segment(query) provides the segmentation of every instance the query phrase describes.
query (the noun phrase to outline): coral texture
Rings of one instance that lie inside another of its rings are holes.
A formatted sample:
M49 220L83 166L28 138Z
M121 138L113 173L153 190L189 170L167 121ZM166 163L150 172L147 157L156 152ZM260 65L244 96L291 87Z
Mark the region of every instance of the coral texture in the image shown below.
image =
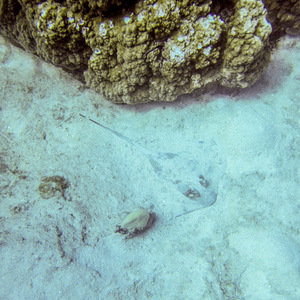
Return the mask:
M177 1L173 0L115 1L71 0L60 1L46 0L1 0L0 5L0 33L10 39L13 43L74 74L92 88L114 102L131 104L152 101L173 101L180 95L203 89L212 83L231 88L244 88L254 84L268 63L270 55L269 41L273 34L299 34L300 20L299 1L293 0L285 1L255 0L215 1L193 0Z

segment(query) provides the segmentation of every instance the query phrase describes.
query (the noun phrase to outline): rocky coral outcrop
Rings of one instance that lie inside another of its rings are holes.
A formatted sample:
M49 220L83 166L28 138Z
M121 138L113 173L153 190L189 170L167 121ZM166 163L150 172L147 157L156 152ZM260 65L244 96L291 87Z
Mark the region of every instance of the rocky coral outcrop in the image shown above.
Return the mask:
M76 75L90 87L114 102L131 104L152 101L173 101L180 95L204 88L210 84L216 83L229 88L242 88L250 86L257 80L269 61L270 52L269 41L275 31L277 35L282 33L299 34L300 14L299 1L291 0L287 1L251 0L219 1L190 0L178 1L173 0L115 1L71 0L58 1L50 0L1 0L0 5L0 33L8 38L15 44Z

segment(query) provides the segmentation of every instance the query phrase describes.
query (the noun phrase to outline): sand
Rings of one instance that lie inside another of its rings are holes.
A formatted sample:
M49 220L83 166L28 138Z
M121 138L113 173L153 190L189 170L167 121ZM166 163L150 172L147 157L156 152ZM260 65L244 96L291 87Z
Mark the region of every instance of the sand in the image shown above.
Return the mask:
M151 103L133 106L112 104L61 70L12 46L1 37L0 42L0 289L0 299L256 299L300 299L300 184L299 95L300 73L300 40L295 38L283 38L278 49L272 55L272 61L263 75L254 86L237 93L210 93L197 97L186 96L172 103ZM153 212L158 216L153 226L143 234L128 240L114 231L128 213L140 207Z

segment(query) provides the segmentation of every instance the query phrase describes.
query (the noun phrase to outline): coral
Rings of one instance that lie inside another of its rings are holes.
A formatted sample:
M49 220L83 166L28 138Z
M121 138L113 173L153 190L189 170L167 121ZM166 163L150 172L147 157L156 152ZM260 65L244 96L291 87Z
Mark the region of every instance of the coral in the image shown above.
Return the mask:
M252 0L219 1L189 0L180 1L172 0L114 1L102 0L64 0L56 2L52 0L2 0L0 4L0 33L8 38L15 44L72 73L92 88L114 102L131 104L152 101L173 101L180 95L203 89L210 84L218 84L231 88L242 88L250 86L257 80L269 61L270 52L269 41L272 36L279 36L283 34L298 34L300 25L299 17L300 13L299 1L293 0L286 1Z
M89 67L85 75L87 84L107 97L117 102L121 100L126 103L143 102L154 100L173 101L181 92L190 93L195 87L194 73L200 74L206 67L216 63L221 54L218 44L221 35L223 21L217 16L208 15L210 9L207 3L197 7L196 14L189 19L182 19L182 15L186 17L190 16L192 10L188 0L185 7L181 2L180 6L174 2L158 1L151 5L151 1L143 1L136 5L135 12L112 20L97 19L94 24L95 29L87 39L93 52L89 62ZM184 8L181 14L180 8Z
M237 2L234 15L231 18L228 27L227 34L227 38L221 70L220 82L223 86L230 87L247 87L255 83L264 69L269 59L268 39L272 31L272 27L266 18L266 9L261 1L244 0Z
M40 184L38 188L40 195L43 199L49 199L57 195L63 196L62 197L66 200L67 200L65 194L66 189L69 188L70 184L68 180L61 176L57 175L53 176L47 177L43 177Z
M267 15L268 21L272 23L273 28L273 32L279 35L285 33L292 36L300 34L300 2L296 0L283 1L281 0L264 0L264 3L267 9L268 13Z

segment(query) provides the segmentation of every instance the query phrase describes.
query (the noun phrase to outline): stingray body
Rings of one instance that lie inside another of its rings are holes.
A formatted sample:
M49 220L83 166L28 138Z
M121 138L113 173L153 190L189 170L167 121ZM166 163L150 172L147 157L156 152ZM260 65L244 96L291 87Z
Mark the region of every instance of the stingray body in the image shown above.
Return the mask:
M160 178L173 184L174 187L184 196L194 203L189 203L189 207L181 215L203 208L210 206L215 203L217 197L216 186L202 174L200 164L199 166L199 161L191 157L188 152L179 153L161 152L155 152L136 143L127 137L112 129L81 114L79 115L96 124L136 148L146 156L150 163L154 171Z

